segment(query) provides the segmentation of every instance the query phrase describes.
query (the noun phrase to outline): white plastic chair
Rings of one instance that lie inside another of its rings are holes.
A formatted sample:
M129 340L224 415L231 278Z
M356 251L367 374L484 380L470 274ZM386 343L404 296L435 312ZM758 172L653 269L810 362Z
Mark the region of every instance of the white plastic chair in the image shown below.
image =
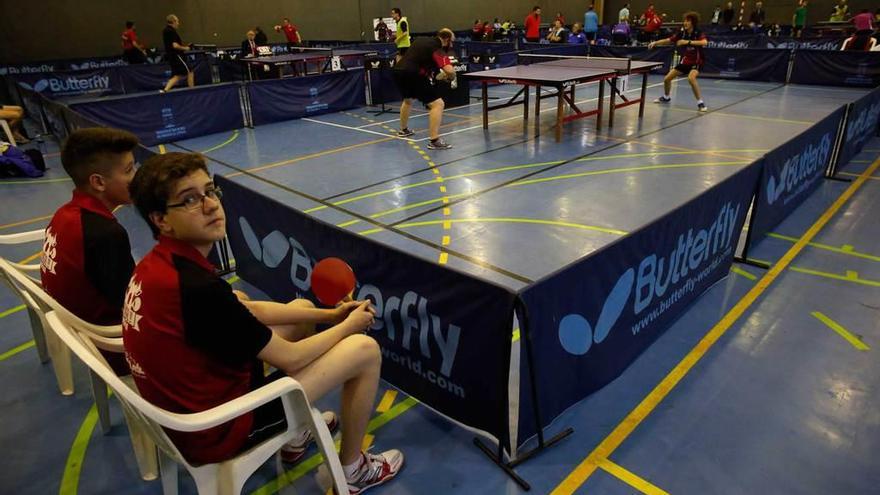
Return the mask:
M239 495L247 479L285 444L293 439L301 427L309 427L329 468L337 495L348 495L348 488L331 435L319 411L311 407L301 385L291 377L285 377L219 406L199 413L189 414L173 413L152 405L140 396L135 388L123 382L108 366L90 338L84 336L68 325L54 311L47 314L47 320L51 328L76 356L109 385L134 423L152 439L160 450L163 491L165 495L175 495L178 491L178 469L176 463L182 464L192 476L201 495ZM232 459L219 463L195 466L187 462L166 434L164 428L185 432L199 432L222 424L277 398L281 398L288 426L286 430Z
M8 123L5 119L0 119L0 127L4 132L9 143L14 146L16 145L15 139L11 129Z
M47 312L53 311L67 323L90 338L96 346L106 351L120 353L124 352L121 326L99 326L86 322L69 311L43 290L37 281L23 272L21 268L30 266L13 263L0 256L0 271L10 284L27 302L29 309L35 312L41 324L60 386L62 382L69 383L69 394L73 393L72 367L70 349L59 341L55 333L49 330L49 325L45 318ZM133 424L129 417L126 418L142 479L152 480L157 478L159 469L155 446ZM107 434L111 427L107 386L99 375L90 370L90 385L103 433Z
M23 291L13 284L11 282L4 272L0 272L0 276L2 276L14 293L20 297L25 304L31 324L32 332L40 361L42 364L48 362L50 357L47 351L47 347L44 333L43 324L35 307L35 302ZM44 239L44 230L34 230L21 233L0 235L0 245L12 245L40 241ZM39 264L24 264L9 262L14 266L20 270L27 272L35 272L40 270ZM64 394L65 388L59 380L59 387ZM69 392L64 395L73 393L71 380Z

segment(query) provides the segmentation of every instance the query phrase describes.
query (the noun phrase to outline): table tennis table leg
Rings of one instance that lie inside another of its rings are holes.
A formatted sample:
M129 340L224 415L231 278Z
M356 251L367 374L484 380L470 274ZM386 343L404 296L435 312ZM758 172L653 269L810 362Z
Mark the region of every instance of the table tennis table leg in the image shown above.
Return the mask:
M644 72L643 75L642 81L641 96L641 100L639 106L639 119L643 118L646 96L646 92L648 80L648 72Z
M609 128L613 127L615 111L615 103L617 88L617 77L614 77L609 81L611 86L609 89L610 94L609 97L610 104L609 107Z
M536 88L535 99L535 109L534 113L536 125L540 125L540 113L541 91L541 86L537 84Z
M524 122L527 122L529 115L529 98L530 88L528 85L524 85L523 98L523 102Z
M555 138L556 142L560 142L562 137L562 129L564 117L564 100L565 88L559 87L557 91L557 114L556 123Z
M488 129L488 114L489 110L488 101L488 82L483 80L482 85L482 98L483 120L483 129Z
M602 125L603 110L604 100L604 80L600 80L598 86L599 90L597 110L597 115L596 128L597 130L601 129Z

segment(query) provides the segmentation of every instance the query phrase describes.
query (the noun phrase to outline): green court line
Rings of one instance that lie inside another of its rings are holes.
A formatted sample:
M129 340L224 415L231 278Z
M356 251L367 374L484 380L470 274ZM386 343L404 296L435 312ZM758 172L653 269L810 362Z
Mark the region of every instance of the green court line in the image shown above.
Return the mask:
M837 247L825 244L810 242L808 246L841 254L866 259L873 261L880 261L880 256L877 256L859 252L843 247ZM793 242L797 242L798 238L775 233L769 233L768 236L778 239Z
M738 153L765 152L767 149L732 149L728 150L700 150L686 151L629 153L609 155L587 157L576 160L572 163L611 160L615 159L662 156L691 155L718 153ZM444 182L484 175L531 168L539 168L545 166L557 165L564 162L562 160L518 165L514 165L472 172L451 176L444 178ZM418 187L434 185L439 182L436 177L425 181L368 193L338 201L332 202L333 206L338 206L386 194L394 193ZM323 205L304 210L305 213L311 213L328 208L328 206Z
M54 179L45 179L23 180L6 180L0 181L0 185L23 184L29 185L36 184L67 182L72 180L69 178L58 178Z
M1 362L17 354L34 346L35 344L34 339L29 341L1 354L0 355L0 362Z
M323 463L323 457L320 453L314 455L298 464L292 469L287 471L274 480L267 483L251 493L251 495L273 495L303 476ZM387 411L372 419L369 423L367 429L368 434L372 433L411 408L419 402L412 397L408 397L395 405Z
M811 312L811 315L819 320L837 333L857 349L863 351L867 351L871 348L863 342L856 336L847 330L845 328L822 313L818 311Z
M729 162L706 162L682 164L673 164L657 165L641 167L631 167L593 171L574 174L567 174L550 177L524 180L512 183L510 186L517 186L528 185L588 176L600 175L618 173L634 172L669 169L711 167L715 166L719 167L726 166L738 166L752 163L749 161L733 161Z
M76 435L67 459L59 491L59 495L76 495L83 464L89 441L98 420L97 410L95 404L93 403L87 414Z
M234 130L232 136L222 143L210 148L201 151L201 153L205 154L216 150L226 146L236 140L239 136L239 130Z
M623 236L628 234L628 232L620 230L574 223L558 221L526 218L514 218L467 218L440 220L434 220L406 223L397 225L398 228L410 228L442 224L449 221L451 224L460 223L510 223L537 224L572 228ZM369 235L385 230L380 228L358 232L362 235Z
M0 318L3 318L10 315L25 309L27 307L23 304L6 310L1 313L0 314Z
M731 267L731 272L753 281L757 280L756 276L736 266Z

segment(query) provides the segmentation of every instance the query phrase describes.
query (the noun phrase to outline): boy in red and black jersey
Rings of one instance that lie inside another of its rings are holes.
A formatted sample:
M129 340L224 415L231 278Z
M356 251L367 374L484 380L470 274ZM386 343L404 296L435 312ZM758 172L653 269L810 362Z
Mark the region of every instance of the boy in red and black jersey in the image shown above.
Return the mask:
M377 342L363 333L373 322L373 311L368 301L346 303L333 309L318 309L303 300L285 304L240 299L225 280L218 277L207 257L214 243L225 236L225 214L220 201L221 193L208 174L205 158L197 154L170 153L150 158L138 172L131 185L132 199L159 242L138 264L128 286L123 313L123 334L126 356L140 394L155 405L180 414L205 411L239 397L264 384L263 361L298 380L312 401L342 385L342 446L340 457L352 494L392 479L403 465L403 455L395 449L376 455L360 451L377 389L381 358ZM167 432L186 459L197 464L222 462L286 429L285 415L279 399L205 432ZM282 449L282 459L292 462L302 457L313 436L306 430ZM315 323L333 324L329 329L315 334ZM325 412L325 419L333 428L336 416Z
M122 320L122 305L126 288L134 266L128 235L125 230L117 221L112 212L116 207L131 203L128 187L135 173L133 150L138 144L137 137L128 132L109 128L90 128L73 131L62 148L61 158L64 169L73 180L75 187L71 201L58 209L47 227L41 261L41 282L47 293L75 315L92 324L107 326L120 324ZM116 373L129 374L124 360L118 353L104 353Z
M705 113L708 109L702 99L697 79L703 63L703 48L709 43L703 32L698 29L699 15L695 12L687 12L684 16L683 27L680 32L668 38L650 43L649 49L659 46L673 45L681 48L681 62L670 70L664 79L664 95L657 99L655 103L667 103L671 101L670 94L672 81L677 77L687 75L688 81L697 100L698 110Z

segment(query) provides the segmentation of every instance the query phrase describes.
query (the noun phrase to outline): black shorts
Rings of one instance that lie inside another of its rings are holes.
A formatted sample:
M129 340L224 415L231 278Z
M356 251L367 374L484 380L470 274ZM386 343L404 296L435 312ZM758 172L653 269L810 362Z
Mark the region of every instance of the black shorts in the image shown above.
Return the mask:
M172 75L179 76L186 76L191 70L188 65L186 61L184 56L179 54L173 54L168 58L168 62L171 67L171 71Z
M251 430L245 443L239 452L244 452L256 446L283 431L287 429L286 418L281 399L277 398L253 410L253 422ZM282 371L276 371L264 379L264 384L256 383L251 387L254 389L278 379L286 376ZM262 361L258 372L262 375Z
M701 64L677 64L673 69L683 74L687 75L692 71L690 70L695 70L699 71L703 68Z
M596 36L597 32L586 32L585 30L584 34L585 32L586 39L591 41L596 39Z
M426 106L430 103L440 98L439 94L435 86L431 84L427 77L414 72L399 70L393 70L392 73L394 80L402 97L409 99L418 99Z
M401 56L401 57L405 55L408 50L409 47L398 47L397 50L397 54Z
M144 54L139 50L135 48L130 48L132 49L125 50L123 54L123 58L127 63L132 64L142 64L146 62L146 58Z

